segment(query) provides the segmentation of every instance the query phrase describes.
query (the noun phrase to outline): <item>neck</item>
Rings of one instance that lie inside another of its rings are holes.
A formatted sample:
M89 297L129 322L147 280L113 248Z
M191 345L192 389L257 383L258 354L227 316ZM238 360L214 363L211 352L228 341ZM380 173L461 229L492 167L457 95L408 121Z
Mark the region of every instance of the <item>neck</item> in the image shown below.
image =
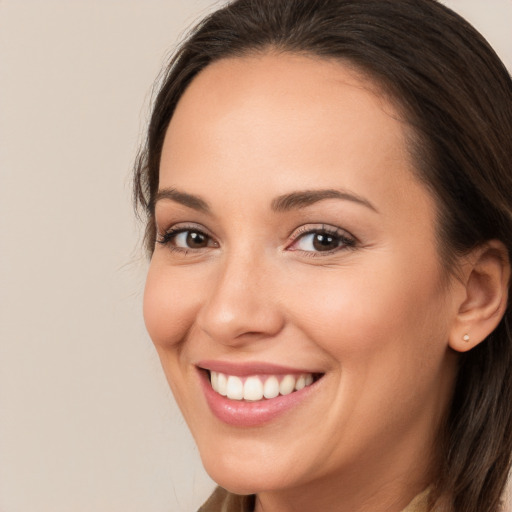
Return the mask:
M431 468L435 465L431 461L432 446L425 446L421 452L410 450L406 444L403 452L397 454L396 448L391 454L382 449L377 452L373 450L368 450L373 456L361 456L356 468L350 464L350 470L334 472L323 478L286 489L257 493L255 512L309 512L313 510L321 510L325 512L402 512L414 498L428 487L433 480Z
M309 512L313 510L321 510L325 512L376 512L402 512L417 494L421 493L425 489L417 485L413 488L396 484L379 490L370 496L359 493L348 492L340 496L340 492L332 492L332 489L303 489L299 492L294 492L289 495L284 494L276 495L263 493L257 496L256 501L255 512Z

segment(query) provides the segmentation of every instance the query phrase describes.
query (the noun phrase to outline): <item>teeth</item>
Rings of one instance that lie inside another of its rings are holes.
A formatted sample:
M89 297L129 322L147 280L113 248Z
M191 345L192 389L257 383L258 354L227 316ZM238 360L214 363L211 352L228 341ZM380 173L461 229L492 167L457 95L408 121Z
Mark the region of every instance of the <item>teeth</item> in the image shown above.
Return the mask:
M242 400L244 393L243 389L244 387L241 379L235 376L229 376L227 380L227 397L234 400Z
M279 394L279 384L278 379L274 376L270 376L272 377L267 378L264 385L264 393L263 393L265 398L269 399L277 397Z
M249 400L254 401L261 400L263 397L263 385L260 379L256 377L249 377L246 381L244 385L244 389L243 396L245 400Z
M280 381L278 376L269 376L263 380L258 376L250 376L244 379L236 376L225 375L223 373L211 371L210 376L212 388L218 393L233 400L259 401L264 398L267 399L275 398L279 395L287 395L297 390L297 391L312 384L314 379L312 374L304 374L296 376L290 374L283 376Z
M211 376L210 374L211 380L211 384L214 389L218 390L218 375L220 375L216 372L211 372Z
M217 379L217 387L216 391L223 396L227 396L227 379L225 375L221 373L219 373ZM212 381L212 385L213 387L213 383Z
M286 375L281 382L279 386L279 391L281 395L286 395L291 394L295 387L295 380L293 376L291 375Z

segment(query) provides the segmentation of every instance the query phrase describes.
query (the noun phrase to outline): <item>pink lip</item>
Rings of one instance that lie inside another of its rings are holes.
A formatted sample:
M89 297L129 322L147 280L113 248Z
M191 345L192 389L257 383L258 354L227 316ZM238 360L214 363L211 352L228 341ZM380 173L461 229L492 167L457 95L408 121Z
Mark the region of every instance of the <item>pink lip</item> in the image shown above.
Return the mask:
M262 362L233 363L224 361L204 360L206 361L200 361L196 366L203 369L240 377L252 375L256 375L269 374L276 375L318 373L309 369L294 368Z
M209 381L209 377L207 371L199 370L201 385L208 405L214 416L224 423L237 427L255 427L263 425L270 422L291 409L298 406L310 396L312 392L316 389L318 382L315 382L309 386L290 394L256 402L248 402L241 400L232 400L219 394L213 390ZM250 368L253 375L255 369L260 371L260 373L273 373L268 371L267 367L263 368L258 366ZM240 373L235 374L225 371L231 375L240 375ZM296 371L288 371L288 373L296 373Z

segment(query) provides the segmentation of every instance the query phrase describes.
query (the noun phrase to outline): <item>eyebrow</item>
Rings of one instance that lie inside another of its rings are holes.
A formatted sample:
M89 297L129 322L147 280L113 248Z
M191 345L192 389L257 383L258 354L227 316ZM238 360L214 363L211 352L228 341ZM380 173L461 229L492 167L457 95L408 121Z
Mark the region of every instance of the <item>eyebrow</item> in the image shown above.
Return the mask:
M376 212L379 212L370 201L350 192L342 190L328 189L323 190L309 190L293 192L278 197L273 200L271 205L273 210L277 212L283 212L291 210L304 208L322 200L331 199L336 199L347 200L364 206Z
M296 209L304 208L322 200L331 199L338 199L350 201L364 206L376 212L379 212L368 200L348 191L332 189L325 189L321 190L314 190L296 191L279 196L271 201L271 209L276 212L284 212ZM165 188L158 191L155 198L155 204L159 201L166 199L176 202L190 208L206 213L210 213L211 209L208 203L199 196L183 192L173 188Z
M155 205L159 201L164 199L171 200L187 207L206 213L210 213L211 210L209 204L205 200L198 196L179 191L174 188L166 188L158 190L154 201Z

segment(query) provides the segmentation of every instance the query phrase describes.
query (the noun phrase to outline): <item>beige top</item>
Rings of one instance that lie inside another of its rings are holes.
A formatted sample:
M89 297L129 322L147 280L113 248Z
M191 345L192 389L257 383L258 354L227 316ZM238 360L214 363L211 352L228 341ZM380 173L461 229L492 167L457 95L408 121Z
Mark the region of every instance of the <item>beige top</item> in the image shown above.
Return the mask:
M204 505L197 512L253 512L255 504L255 496L241 496L232 494L221 488L217 488ZM413 498L413 501L401 512L427 512L427 502L428 490Z

